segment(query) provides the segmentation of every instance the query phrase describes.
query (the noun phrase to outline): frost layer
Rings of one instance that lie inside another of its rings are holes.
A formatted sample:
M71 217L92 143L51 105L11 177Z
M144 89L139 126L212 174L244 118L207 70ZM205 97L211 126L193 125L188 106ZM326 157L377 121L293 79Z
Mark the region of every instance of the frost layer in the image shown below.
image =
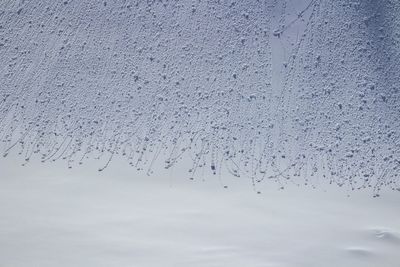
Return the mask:
M0 90L1 138L5 155L14 149L24 156L27 163L35 153L45 162L63 159L71 166L89 157L102 158L106 168L115 155L123 155L130 164L149 173L162 161L167 169L184 157L191 157L190 177L195 178L203 167L216 173L227 171L236 176L250 177L254 185L267 178L282 183L314 184L313 176L322 176L328 181L356 189L372 187L377 193L382 186L399 189L399 137L400 5L398 1L330 1L326 0L298 1L51 1L38 1L3 1L0 5Z

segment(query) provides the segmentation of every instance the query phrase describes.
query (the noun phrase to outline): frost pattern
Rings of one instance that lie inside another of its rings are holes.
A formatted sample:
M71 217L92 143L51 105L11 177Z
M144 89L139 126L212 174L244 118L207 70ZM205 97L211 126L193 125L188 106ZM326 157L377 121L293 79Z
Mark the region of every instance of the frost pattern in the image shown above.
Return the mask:
M196 0L174 1L72 1L19 1L0 2L0 115L0 131L4 155L16 149L28 163L33 155L39 155L43 162L65 159L70 167L77 163L82 164L86 158L101 158L106 164L98 170L104 170L115 155L123 155L133 167L152 173L156 163L162 161L167 169L186 157L190 157L193 164L189 171L192 180L204 167L214 173L228 172L235 176L250 177L254 185L266 179L281 183L314 184L314 177L323 177L332 183L357 189L372 187L377 194L382 186L399 190L400 67L400 5L398 1L348 0L329 1L325 0L297 1L204 1ZM284 50L284 62L275 59L278 45Z

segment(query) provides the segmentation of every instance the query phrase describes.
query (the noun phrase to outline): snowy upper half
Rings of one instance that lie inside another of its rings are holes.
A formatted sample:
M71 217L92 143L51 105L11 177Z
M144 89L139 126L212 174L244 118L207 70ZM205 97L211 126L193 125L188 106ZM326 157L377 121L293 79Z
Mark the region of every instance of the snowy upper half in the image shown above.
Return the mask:
M4 154L16 151L28 161L34 154L46 162L65 158L70 166L89 157L102 159L100 171L117 155L123 155L131 165L149 172L161 164L168 169L184 157L191 159L190 177L195 178L203 167L215 173L228 172L236 176L250 177L254 185L265 179L284 183L313 184L313 176L323 177L328 181L356 189L372 187L377 193L382 186L399 189L400 147L399 133L400 125L400 2L396 0L338 0L280 1L276 0L220 1L189 0L177 1L98 1L81 0L49 1L5 1L0 2L0 131Z

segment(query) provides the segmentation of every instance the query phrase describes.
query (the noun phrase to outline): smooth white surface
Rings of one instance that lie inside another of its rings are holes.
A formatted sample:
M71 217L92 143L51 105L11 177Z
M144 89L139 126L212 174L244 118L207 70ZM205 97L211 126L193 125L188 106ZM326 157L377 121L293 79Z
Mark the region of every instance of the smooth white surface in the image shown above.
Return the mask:
M113 164L101 174L89 166L68 170L61 166L36 164L20 167L11 159L1 159L0 165L0 266L26 267L35 266L80 266L84 267L97 266L239 266L302 266L306 267L335 266L400 266L400 218L399 211L400 197L398 193L385 193L379 198L372 198L372 193L356 192L349 197L333 188L325 192L305 188L290 188L278 191L275 184L266 184L262 194L256 194L252 189L249 182L242 179L224 180L230 187L224 190L217 177L208 177L203 181L187 181L182 174L171 174L164 177L150 177L139 175L123 165Z

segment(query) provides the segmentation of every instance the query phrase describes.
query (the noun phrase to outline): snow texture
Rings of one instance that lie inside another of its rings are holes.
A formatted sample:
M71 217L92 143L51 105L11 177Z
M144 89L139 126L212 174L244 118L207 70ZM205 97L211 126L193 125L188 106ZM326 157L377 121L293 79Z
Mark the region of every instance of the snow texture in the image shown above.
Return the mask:
M168 169L184 158L191 158L190 178L196 179L204 169L216 174L227 173L250 178L255 188L262 180L272 180L284 185L288 183L316 185L314 177L323 177L326 181L354 189L371 188L377 195L383 186L399 191L400 143L399 136L400 122L400 2L396 0L341 0L279 1L275 0L221 1L184 0L180 1L112 1L66 0L16 1L6 0L0 2L0 135L5 156L15 150L28 161L36 155L44 162L65 159L70 167L91 158L102 159L100 171L107 167L115 155L123 155L131 165L150 174L161 163Z
M231 180L228 191L218 185L218 180L210 173L205 182L188 180L180 173L175 171L169 176L170 170L162 170L148 178L145 173L134 173L125 162L114 159L113 164L99 174L96 169L97 161L89 158L84 165L66 169L63 161L43 165L35 158L23 169L12 155L0 162L0 266L9 267L204 267L400 267L400 218L399 213L400 193L382 189L381 198L372 198L369 191L356 191L347 198L344 188L326 186L327 192L322 192L320 185L316 191L293 185L279 191L267 183L262 183L263 194L254 194L248 181L230 176L223 177L223 181Z

